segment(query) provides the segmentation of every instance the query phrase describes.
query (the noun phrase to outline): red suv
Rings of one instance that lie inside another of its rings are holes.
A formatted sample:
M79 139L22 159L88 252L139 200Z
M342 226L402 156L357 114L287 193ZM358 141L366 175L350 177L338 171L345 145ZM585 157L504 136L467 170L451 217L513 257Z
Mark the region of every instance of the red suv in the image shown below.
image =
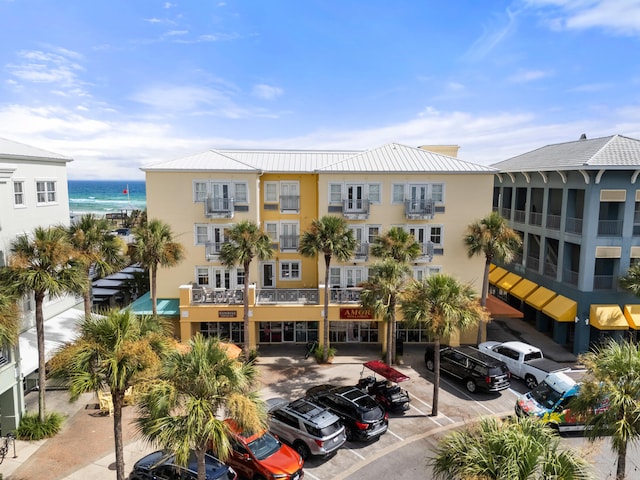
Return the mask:
M232 449L226 463L231 466L242 477L249 479L260 479L273 480L277 479L290 480L300 480L304 478L303 466L304 461L300 455L290 447L282 443L275 437L265 430L258 433L250 433L242 432L234 421L227 418L226 422L233 437L231 443Z

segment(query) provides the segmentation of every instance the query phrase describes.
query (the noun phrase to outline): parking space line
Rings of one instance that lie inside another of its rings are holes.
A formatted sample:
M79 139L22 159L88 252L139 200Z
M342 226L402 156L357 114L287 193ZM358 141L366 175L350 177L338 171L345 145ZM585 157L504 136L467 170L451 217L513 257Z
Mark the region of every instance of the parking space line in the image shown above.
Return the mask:
M427 414L423 412L419 409L413 405L411 404L410 403L410 407L417 411L422 415L426 417L427 415Z
M318 477L312 474L308 469L304 469L304 474L305 478L308 477L310 477L315 480L320 480L320 477Z
M404 439L396 434L392 431L389 429L387 429L387 433L389 433L394 436L401 441L404 441Z
M364 461L365 457L359 454L359 453L352 449L348 448L345 449L352 453Z

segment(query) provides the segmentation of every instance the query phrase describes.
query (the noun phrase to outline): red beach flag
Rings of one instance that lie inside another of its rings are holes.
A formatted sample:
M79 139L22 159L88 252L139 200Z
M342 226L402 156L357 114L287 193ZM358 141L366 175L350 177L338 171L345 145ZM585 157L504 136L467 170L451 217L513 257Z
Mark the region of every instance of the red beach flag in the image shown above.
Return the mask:
M123 190L123 194L128 194L128 190L126 188Z

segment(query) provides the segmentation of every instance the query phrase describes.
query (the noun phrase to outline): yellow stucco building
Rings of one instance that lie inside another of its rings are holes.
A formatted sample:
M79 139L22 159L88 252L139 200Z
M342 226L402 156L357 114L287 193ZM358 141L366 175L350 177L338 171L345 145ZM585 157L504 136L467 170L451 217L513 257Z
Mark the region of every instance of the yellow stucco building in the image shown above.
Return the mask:
M359 243L354 257L347 263L332 262L329 274L330 304L330 342L363 342L384 343L386 325L359 308L359 285L367 279L368 267L376 260L368 254L373 239L393 226L401 226L411 233L422 246L422 255L413 262L412 275L418 279L436 272L443 272L471 285L480 292L485 259L478 257L469 259L462 239L466 226L491 212L494 169L462 161L456 157L458 147L448 146L415 148L393 143L367 151L265 150L214 150L145 167L148 217L161 219L171 226L175 239L185 247L186 259L174 268L158 270L158 298L179 299L179 333L183 341L200 332L242 343L246 334L252 346L268 343L303 343L322 338L324 279L324 260L304 257L298 252L299 238L315 219L327 215L341 216L347 221ZM274 254L269 261L253 261L248 274L240 268L226 269L217 258L228 227L244 219L257 223L272 239ZM406 342L426 342L427 338L420 328L406 329L399 323L399 337ZM243 330L243 284L249 281L250 330ZM450 339L450 343L475 343L475 330Z

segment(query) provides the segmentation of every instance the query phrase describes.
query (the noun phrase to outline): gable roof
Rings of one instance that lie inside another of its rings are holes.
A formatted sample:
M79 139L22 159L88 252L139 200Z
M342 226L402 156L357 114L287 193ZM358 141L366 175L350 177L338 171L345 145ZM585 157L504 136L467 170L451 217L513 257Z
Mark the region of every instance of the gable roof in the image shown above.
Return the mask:
M640 140L618 135L591 139L587 139L545 146L540 148L491 165L502 172L520 172L550 170L569 170L622 169L637 168L640 164Z
M9 140L4 138L0 138L0 158L17 160L22 159L30 159L63 161L67 162L72 161L72 158L17 142Z
M300 150L210 150L199 154L146 166L140 169L144 171L230 171L292 173L365 172L371 173L414 172L463 173L495 173L495 168L478 165L420 148L410 147L394 143L391 143L368 151Z

